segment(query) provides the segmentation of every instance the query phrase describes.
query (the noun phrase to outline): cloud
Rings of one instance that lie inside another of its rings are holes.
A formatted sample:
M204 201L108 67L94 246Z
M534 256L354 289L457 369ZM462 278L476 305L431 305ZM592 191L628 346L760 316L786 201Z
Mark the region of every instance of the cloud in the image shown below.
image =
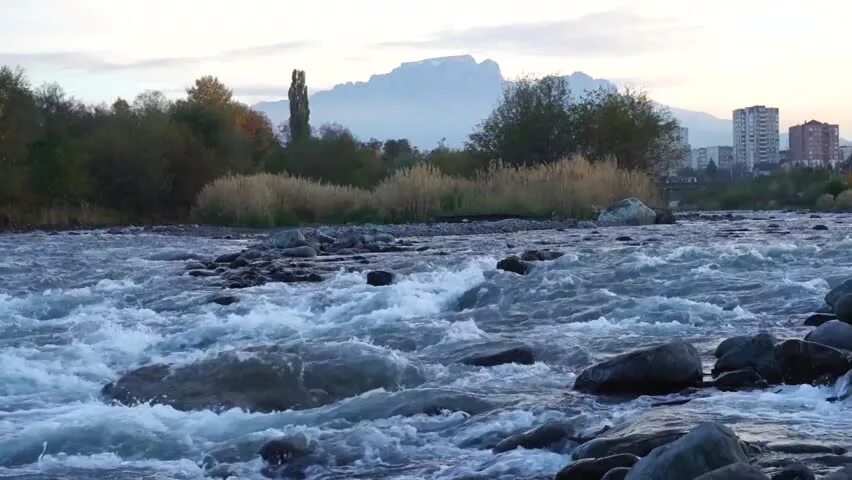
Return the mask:
M229 62L249 58L272 56L304 48L310 44L309 42L296 41L246 47L223 51L207 55L172 57L154 57L131 62L119 62L111 60L105 55L82 51L50 52L0 52L0 64L15 65L48 65L61 68L82 70L92 72L122 71L156 69L183 67L205 62Z
M693 28L669 19L643 17L631 13L612 11L592 14L572 19L533 23L504 25L440 31L430 38L412 41L384 43L383 46L477 50L500 50L529 55L584 57L620 57L666 50L686 44L694 32Z

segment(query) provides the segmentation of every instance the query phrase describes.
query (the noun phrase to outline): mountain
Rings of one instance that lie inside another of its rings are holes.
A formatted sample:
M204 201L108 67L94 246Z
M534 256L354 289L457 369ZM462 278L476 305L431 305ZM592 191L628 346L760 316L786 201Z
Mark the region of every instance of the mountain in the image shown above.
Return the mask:
M310 96L311 124L317 126L327 123L336 123L348 127L358 138L367 139L408 138L414 145L431 148L443 139L451 146L461 146L469 134L492 110L499 100L505 83L498 64L490 59L478 63L470 54L404 63L387 73L373 75L365 82L350 82L337 85L329 90L316 92ZM693 147L731 144L732 121L701 112L670 108L673 116L689 129L690 141ZM565 77L574 96L581 96L584 92L603 88L616 88L609 80L594 78L582 72L576 72ZM287 100L259 102L254 108L268 115L275 124L285 122L289 116L289 106Z

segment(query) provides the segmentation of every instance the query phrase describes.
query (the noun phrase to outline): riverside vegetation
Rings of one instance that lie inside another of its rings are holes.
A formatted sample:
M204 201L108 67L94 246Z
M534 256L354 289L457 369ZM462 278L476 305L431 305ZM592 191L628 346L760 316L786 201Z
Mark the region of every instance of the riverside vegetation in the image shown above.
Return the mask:
M413 147L407 139L359 140L341 125L311 126L304 71L294 71L290 89L291 121L276 129L266 116L233 99L232 91L211 75L197 79L182 99L172 100L157 91L143 92L130 102L119 98L110 105L87 105L67 96L57 84L33 88L22 70L2 67L0 71L0 227L201 221L270 226L305 222L406 221L438 215L507 214L542 215L580 215L613 200L633 195L653 204L656 196L649 176L661 170L677 153L672 145L677 124L641 92L600 90L574 101L563 78L521 79L508 85L502 101L471 135L464 149L452 149L441 143L429 151Z

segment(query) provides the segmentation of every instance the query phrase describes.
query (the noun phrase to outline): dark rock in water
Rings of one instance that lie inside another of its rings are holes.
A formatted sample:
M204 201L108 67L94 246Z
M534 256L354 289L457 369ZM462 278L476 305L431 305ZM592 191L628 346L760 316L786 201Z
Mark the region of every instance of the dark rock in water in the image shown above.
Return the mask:
M239 252L230 253L221 255L214 260L215 263L230 263L236 260L242 254Z
M820 444L798 443L773 442L765 445L765 448L770 451L793 454L829 454L840 455L845 454L847 450L843 447L837 446Z
M817 343L839 349L848 350L852 350L852 325L838 320L831 320L821 325L807 335L804 340Z
M717 388L724 391L730 391L748 389L759 389L766 388L770 385L755 371L748 368L743 370L730 371L724 373L714 380L713 385Z
M615 240L621 242L628 242L633 240L632 237L628 236L618 236L620 237L616 237Z
M828 230L828 227L825 225L820 224L816 225L812 228L813 230L822 231Z
M778 344L775 348L775 357L785 383L790 384L801 384L810 383L824 375L835 378L842 376L850 369L850 362L846 355L839 350L821 344L795 339L791 339Z
M555 480L587 480L600 479L612 469L619 468L631 467L639 461L639 457L631 454L620 454L596 459L581 459L568 465L557 473Z
M794 463L784 467L772 477L772 480L815 480L815 474L806 466L800 463Z
M207 268L208 267L204 264L200 262L196 261L191 261L193 262L188 262L184 265L185 270L203 270Z
M231 295L217 295L212 297L209 302L224 306L230 305L239 301L238 297Z
M655 224L673 224L677 223L677 219L672 211L668 209L664 209L657 212L655 218Z
M556 259L562 257L565 253L561 252L546 250L529 250L524 252L521 256L521 260L526 261L548 261Z
M317 256L317 252L313 247L309 246L297 246L295 247L282 249L280 252L281 255L286 257L305 258L311 258Z
M179 410L219 409L240 408L251 411L267 412L317 407L379 388L390 390L421 383L423 379L415 367L401 364L377 347L359 345L315 347L301 352L285 351L272 347L227 352L185 366L149 365L132 371L102 388L102 395L107 399L128 405L147 402L169 405Z
M657 425L653 418L647 421L641 416L637 421L618 426L589 441L578 446L572 453L572 457L576 459L585 458L598 458L623 453L630 453L641 457L646 455L656 448L671 443L686 434L687 428L661 428Z
M845 466L843 468L824 477L822 480L852 480L852 466Z
M695 478L695 480L768 480L770 479L757 468L746 463L735 463L719 469L706 473Z
M694 479L706 473L736 463L747 463L748 459L747 454L738 437L727 427L718 423L712 422L699 425L681 438L667 445L656 448L636 464L627 476L626 480L673 480Z
M499 442L492 450L496 453L501 453L519 448L532 449L542 449L549 448L555 451L561 451L564 444L575 436L574 426L570 423L565 421L552 421L519 434L511 436Z
M194 277L210 277L215 276L218 274L216 272L208 270L191 270L187 272L188 275Z
M281 466L295 458L309 453L304 446L296 445L296 443L286 439L277 439L269 441L262 446L258 453L266 464L273 466Z
M717 358L720 358L733 349L740 347L748 343L753 337L752 335L743 335L729 338L722 341L717 347L714 352L714 356Z
M122 229L116 228L110 228L105 231L106 234L115 235L122 235L128 233Z
M631 468L624 467L620 467L611 470L604 475L600 480L624 480L629 472Z
M271 236L270 238L272 246L283 249L296 247L298 242L304 242L306 239L301 230L295 229L290 229L279 232Z
M833 288L826 294L824 298L826 303L830 306L834 307L836 302L844 295L852 293L852 279L849 279Z
M249 264L248 260L242 257L240 257L235 260L229 264L229 268L234 269L241 268L246 266Z
M804 322L804 326L811 326L818 327L829 321L838 319L837 316L833 314L823 313L816 313L809 316Z
M530 267L528 264L516 256L511 256L501 260L497 264L497 269L506 271L514 273L521 275L525 275L529 271Z
M674 341L669 343L616 356L586 369L576 378L574 389L589 393L638 394L672 392L700 383L703 377L699 352L691 345L681 341Z
M833 309L834 309L834 313L841 321L852 324L852 294L848 293L839 297L834 304Z
M533 351L529 346L523 345L513 347L507 348L502 348L498 347L476 353L460 360L463 364L482 367L489 367L509 363L528 365L535 363Z
M392 284L395 276L392 272L382 271L372 271L367 273L367 284L374 286L384 286Z
M318 232L314 234L314 239L321 244L331 244L335 243L336 239L336 238L333 237L320 232Z
M775 348L776 339L768 333L760 333L744 341L739 338L721 350L723 354L717 361L713 369L713 374L717 376L723 372L747 369L753 369L762 377L770 383L779 383L782 377L775 359Z
M833 315L833 306L826 304L822 306L815 310L815 313L820 314L829 314Z

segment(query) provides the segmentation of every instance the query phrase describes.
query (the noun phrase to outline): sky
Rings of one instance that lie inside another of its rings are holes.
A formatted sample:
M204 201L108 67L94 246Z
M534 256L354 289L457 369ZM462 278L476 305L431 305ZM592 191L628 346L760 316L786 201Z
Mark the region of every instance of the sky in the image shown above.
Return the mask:
M22 66L34 84L57 82L72 96L92 103L132 97L143 90L157 89L176 97L198 76L212 73L234 89L236 96L247 103L285 97L292 68L305 69L310 90L322 90L343 82L365 80L373 73L385 73L403 62L448 55L471 54L478 60L497 60L505 77L580 72L646 90L661 103L729 118L734 108L759 104L780 107L782 128L811 119L840 124L842 136L852 139L852 2L845 0L661 0L626 1L608 0L415 0L206 1L184 0L0 0L0 64Z

